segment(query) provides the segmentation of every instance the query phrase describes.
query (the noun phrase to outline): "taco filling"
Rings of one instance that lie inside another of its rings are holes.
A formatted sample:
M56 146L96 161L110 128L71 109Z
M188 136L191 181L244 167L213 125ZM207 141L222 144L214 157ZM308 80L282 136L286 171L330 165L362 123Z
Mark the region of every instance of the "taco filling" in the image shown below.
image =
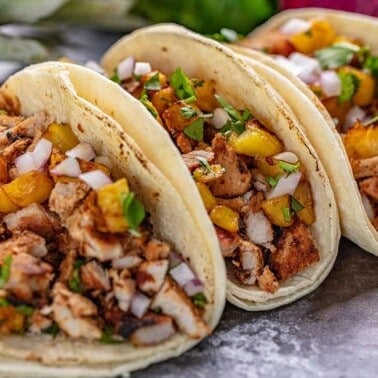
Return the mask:
M129 341L138 346L159 344L178 332L193 338L202 338L210 332L202 318L207 302L204 292L204 284L199 280L187 261L166 243L154 237L152 228L143 206L129 188L126 178L112 180L110 160L105 156L97 156L90 144L78 141L68 124L56 124L53 117L41 112L26 118L18 113L16 102L0 94L0 313L0 333L59 334L63 337L93 339L109 343Z
M112 79L141 101L153 116L168 132L178 148L187 167L191 172L217 233L223 254L229 266L229 273L243 285L256 285L262 290L273 293L279 288L280 283L311 265L319 261L319 254L314 242L310 226L315 220L310 183L306 178L306 172L295 154L285 150L284 144L252 115L248 109L235 109L222 94L216 92L214 82L197 78L189 78L180 67L168 76L161 72L152 70L148 62L135 62L134 57L127 57L116 67Z
M272 55L276 62L290 71L308 85L319 98L334 120L337 129L341 135L353 169L354 176L357 181L365 208L374 227L378 230L378 111L377 107L378 57L372 54L370 48L361 40L342 35L338 35L330 23L326 20L320 18L307 20L296 18L292 18L283 24L279 29L268 32L261 37L252 36L238 42L241 46L261 50Z

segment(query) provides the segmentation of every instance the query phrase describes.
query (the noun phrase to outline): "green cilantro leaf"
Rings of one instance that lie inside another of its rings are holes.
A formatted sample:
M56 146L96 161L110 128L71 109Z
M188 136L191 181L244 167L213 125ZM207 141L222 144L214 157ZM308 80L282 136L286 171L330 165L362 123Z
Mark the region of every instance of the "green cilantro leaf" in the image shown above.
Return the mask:
M215 97L224 110L225 110L230 117L232 121L238 121L242 120L239 112L223 97L219 95L215 94Z
M183 131L185 135L192 139L197 141L201 141L203 140L204 132L204 122L202 118L199 118L187 126L185 127Z
M282 211L284 219L286 222L290 222L291 220L291 212L289 207L284 207L286 208L282 208Z
M377 122L378 122L378 114L374 116L370 119L363 123L363 126L368 126L373 124Z
M140 99L141 102L147 109L152 115L155 118L159 117L158 116L158 112L149 99L147 95L148 94L143 94Z
M208 303L207 299L203 293L198 293L191 297L191 298L194 305L199 308L204 309L207 303Z
M280 178L279 176L268 176L266 179L266 180L271 187L275 187L277 184Z
M191 81L179 66L173 73L170 77L170 84L175 91L176 96L180 99L188 103L194 102L197 99Z
M114 82L118 84L121 84L121 80L118 75L117 70L118 69L114 69L114 71L112 77L111 75L109 79Z
M300 166L300 162L294 163L294 164L279 160L276 165L286 173L289 174L297 172Z
M202 157L198 156L197 159L199 162L202 168L204 169L205 173L214 173L214 172L207 160L208 159L206 159Z
M60 330L59 325L58 327L57 323L53 322L53 324L49 327L46 328L42 330L42 333L49 334L53 336L55 338L59 332Z
M24 305L20 305L16 307L16 311L26 316L29 316L33 314L34 308L30 306Z
M6 255L4 259L3 264L0 268L0 287L3 287L8 280L9 278L12 260L12 255Z
M5 298L0 298L0 307L6 307L10 305L9 301Z
M156 307L152 308L152 311L157 314L161 314L162 312L162 311L161 307Z
M341 92L338 98L338 102L341 103L348 101L352 98L358 89L360 83L360 79L355 75L353 73L340 71L342 72L338 72L338 75L340 79L341 83Z
M98 340L101 342L109 344L113 344L122 343L122 340L113 337L114 335L114 331L109 327L105 327L103 330L101 338Z
M69 287L73 292L80 293L82 292L82 287L80 279L79 269L74 269L72 276L68 282L68 285Z
M198 115L198 114L197 110L189 106L185 106L181 108L180 109L180 113L184 118L189 119L193 117Z
M353 58L354 54L357 52L353 49L344 45L336 45L338 44L319 50L315 52L315 56L318 61L323 69L334 69L349 64Z
M146 214L143 204L139 200L135 198L135 193L130 192L125 195L122 199L123 214L127 222L131 232L137 232L137 229L144 219Z
M231 29L226 28L222 28L219 33L215 33L206 35L206 36L219 42L234 42L243 38L244 36Z
M158 72L155 74L149 79L145 82L144 87L146 90L150 90L157 91L161 89L161 86L159 78L159 74Z
M300 203L294 196L291 196L291 209L296 213L297 213L304 209L306 207Z
M371 75L375 77L376 78L378 78L378 56L368 56L363 65L364 68L370 71Z

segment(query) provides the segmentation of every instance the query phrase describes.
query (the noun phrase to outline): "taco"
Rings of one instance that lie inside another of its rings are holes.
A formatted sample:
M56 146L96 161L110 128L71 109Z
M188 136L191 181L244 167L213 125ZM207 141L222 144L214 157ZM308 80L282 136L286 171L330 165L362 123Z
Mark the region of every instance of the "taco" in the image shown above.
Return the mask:
M378 132L377 106L378 48L374 36L378 30L378 22L371 17L320 9L307 9L283 12L231 47L236 51L252 59L248 62L269 82L274 86L294 110L311 142L320 156L332 183L340 210L342 230L344 235L366 250L374 254L378 254ZM273 59L258 52L253 51L244 47L256 48L270 54Z
M179 194L149 161L131 139L115 121L78 96L65 71L47 72L36 67L22 71L9 78L0 89L0 170L1 174L0 195L0 286L0 371L25 376L117 376L183 353L210 333L219 321L225 302L225 268L215 234L204 210L201 219L193 219L190 210ZM184 169L181 179L192 186L191 178ZM133 123L132 104L128 113Z
M121 40L107 52L102 62L105 69L119 84L113 83L96 73L74 65L64 65L79 95L94 104L117 121L136 142L150 160L191 206L193 218L199 220L203 214L198 211L204 204L215 226L228 267L228 299L233 303L248 310L260 310L274 308L294 300L313 290L324 280L333 265L339 241L339 231L337 211L332 190L324 170L311 146L299 129L295 117L275 92L239 58L221 45L176 26L160 25L138 31ZM136 120L135 127L125 121L130 108L125 103L130 91L144 114ZM193 177L198 193L182 179L185 164ZM196 198L200 192L203 203Z

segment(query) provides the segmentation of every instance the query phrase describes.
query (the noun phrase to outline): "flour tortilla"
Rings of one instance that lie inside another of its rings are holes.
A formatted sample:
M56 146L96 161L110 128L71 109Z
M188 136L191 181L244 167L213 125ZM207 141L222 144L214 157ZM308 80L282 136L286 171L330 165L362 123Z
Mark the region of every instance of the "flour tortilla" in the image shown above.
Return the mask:
M255 287L243 286L229 274L227 283L228 299L237 305L251 311L270 309L289 303L314 290L326 277L333 265L337 253L340 234L337 209L333 193L325 171L316 154L299 127L297 119L278 94L240 58L227 48L216 42L200 36L181 27L169 24L149 27L135 32L117 42L104 56L102 62L104 68L110 75L119 62L128 56L134 56L137 60L150 62L153 68L169 74L179 66L191 77L213 80L218 93L224 96L237 108L248 108L266 126L273 131L284 143L287 149L296 153L306 168L312 187L317 220L311 228L320 253L320 262L284 282L275 294L264 292ZM143 106L139 103L143 117L133 124L127 122L128 108L125 103L129 96L121 87L97 74L76 66L68 65L71 80L80 96L93 103L116 120L135 141L150 160L182 195L191 207L193 218L197 221L201 221L203 205L193 184L189 187L186 183L187 172L182 169L184 165L180 154L167 133Z
M247 57L246 62L262 76L269 83L275 88L294 111L304 131L319 155L326 170L334 190L340 213L342 234L367 251L378 256L378 234L368 217L356 182L340 135L336 129L333 120L317 96L298 78L265 54L236 45L229 45L233 50ZM294 17L305 19L316 17L321 17L329 21L337 33L361 39L372 47L373 53L378 54L378 44L376 36L378 35L378 23L376 19L368 16L357 15L345 12L320 9L302 9L282 12L255 30L250 35L255 37L264 35L269 31L278 28L288 20Z
M93 105L78 96L70 80L68 71L60 70L41 69L37 66L32 66L9 78L0 90L19 99L22 115L29 116L42 110L55 117L57 122L70 124L74 132L81 141L89 142L99 155L107 155L113 163L113 172L115 177L127 177L131 187L151 214L151 219L157 236L168 242L185 257L190 259L190 265L204 284L204 292L209 301L204 314L204 319L212 330L217 325L224 307L226 286L224 262L220 252L215 233L204 209L201 218L194 221L191 210L178 192L148 160L134 142L112 118L103 113ZM131 371L146 367L152 363L164 360L181 354L199 342L177 332L174 337L156 346L142 347L135 347L129 343L115 344L104 344L99 342L78 340L74 341L62 337L18 335L0 336L0 373L24 376L68 377L73 376L77 377L126 375ZM134 124L134 104L130 104L128 110L129 124ZM191 178L184 169L180 179L191 184Z

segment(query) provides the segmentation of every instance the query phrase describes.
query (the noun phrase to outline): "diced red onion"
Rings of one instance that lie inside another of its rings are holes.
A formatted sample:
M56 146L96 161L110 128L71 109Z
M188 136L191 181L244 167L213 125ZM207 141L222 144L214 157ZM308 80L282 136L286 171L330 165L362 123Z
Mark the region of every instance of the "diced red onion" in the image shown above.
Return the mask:
M298 18L293 18L289 20L286 23L280 27L280 31L285 35L291 36L292 35L298 34L306 31L310 29L311 28L311 24L309 21Z
M170 274L175 281L177 282L180 287L182 287L190 281L196 278L196 277L188 265L184 262L183 262L170 270Z
M198 279L196 278L192 280L191 280L185 284L183 288L186 293L189 297L193 296L199 293L204 291L204 286L202 282Z
M31 152L27 152L15 158L15 164L17 169L20 174L24 174L34 170L37 170L34 160L33 155Z
M343 132L347 132L347 131L350 127L354 125L354 123L358 120L362 121L365 117L366 116L366 112L364 110L357 106L353 106L348 112L346 115L345 121L343 127Z
M60 163L57 166L50 170L50 173L54 175L61 176L77 177L80 175L81 171L78 161L74 158L70 157L68 157Z
M53 145L50 141L44 138L43 138L38 141L38 142L35 146L35 147L32 153L33 155L34 162L37 170L41 169L46 164L49 159L51 155Z
M176 266L185 261L183 257L179 254L175 252L170 252L169 257L169 268L172 268Z
M222 108L216 108L213 112L213 117L209 118L208 120L211 125L217 129L219 129L223 127L227 122L230 118L226 111Z
M297 172L291 174L286 177L281 177L276 186L269 191L266 195L266 198L269 199L275 198L284 195L288 194L293 195L298 185L302 175L301 172Z
M136 62L135 65L133 73L136 75L142 75L147 74L151 72L151 67L149 63L147 62Z
M297 155L292 152L286 151L285 152L279 153L273 156L274 159L283 161L293 164L297 163L299 159L298 159Z
M113 165L109 158L106 156L96 156L94 160L96 163L104 165L110 169L111 169Z
M96 153L95 152L90 144L85 142L80 143L70 150L66 152L66 155L73 158L78 158L87 161L89 161L96 157Z
M118 64L117 69L117 74L118 76L121 80L125 80L131 78L134 70L135 65L135 61L134 57L130 56L125 59Z
M87 172L79 175L79 178L86 183L93 189L95 190L99 189L104 186L112 183L111 179L104 172L100 170L95 170L93 171Z
M367 196L363 195L362 194L361 198L368 217L371 222L373 220L375 216L375 212L371 202L368 198Z
M86 67L100 74L104 75L105 73L105 71L103 69L96 61L92 60L88 60L85 64Z
M138 256L136 255L129 255L121 258L115 259L112 262L112 267L116 269L121 269L128 268L126 269L134 268L140 265L143 260Z
M146 313L147 312L151 302L151 299L145 295L140 292L136 292L133 296L131 300L130 308L130 312L138 318L142 318Z
M320 76L320 85L322 89L322 91L325 95L326 97L330 97L339 96L341 92L341 82L339 77L335 71L330 70L328 71L323 71Z

